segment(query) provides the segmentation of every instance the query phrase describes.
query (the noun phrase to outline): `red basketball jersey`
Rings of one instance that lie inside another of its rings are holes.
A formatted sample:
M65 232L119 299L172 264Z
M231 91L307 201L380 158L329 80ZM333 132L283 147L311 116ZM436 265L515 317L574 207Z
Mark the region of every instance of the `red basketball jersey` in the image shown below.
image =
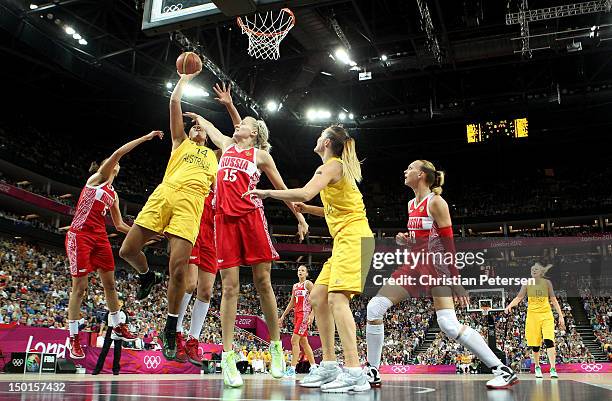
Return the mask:
M408 206L408 213L409 217L407 227L412 238L428 238L430 234L430 231L434 225L434 220L429 211L429 204L434 195L432 192L429 195L422 199L420 203L416 204L416 197L409 201Z
M308 299L308 291L305 286L306 281L303 283L297 283L293 285L292 291L292 295L294 299L294 314L306 314L310 313L311 308L310 303Z
M109 208L111 208L116 198L116 193L111 184L105 183L98 186L85 185L81 193L77 204L75 214L70 229L73 232L84 232L96 234L106 235L106 215Z
M226 149L220 159L216 187L217 194L216 201L217 214L224 214L232 216L241 216L263 206L262 200L253 195L242 198L242 195L249 190L255 189L260 179L261 173L258 169L256 164L257 148L251 148L243 150L239 149L234 143Z

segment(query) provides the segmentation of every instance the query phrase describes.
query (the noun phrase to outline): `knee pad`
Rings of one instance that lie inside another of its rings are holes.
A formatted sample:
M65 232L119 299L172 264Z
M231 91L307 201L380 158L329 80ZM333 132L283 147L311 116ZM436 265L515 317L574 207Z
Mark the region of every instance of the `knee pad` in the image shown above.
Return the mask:
M443 332L450 338L456 340L459 336L460 330L462 325L458 320L455 313L454 309L444 309L436 311L438 324L442 332Z
M394 304L388 298L381 296L376 296L368 302L367 309L367 320L370 321L378 320L382 320L386 312Z
M554 348L555 345L553 340L548 339L544 339L544 347L547 348Z
M540 351L540 346L532 346L531 348L533 352L537 352L536 353Z

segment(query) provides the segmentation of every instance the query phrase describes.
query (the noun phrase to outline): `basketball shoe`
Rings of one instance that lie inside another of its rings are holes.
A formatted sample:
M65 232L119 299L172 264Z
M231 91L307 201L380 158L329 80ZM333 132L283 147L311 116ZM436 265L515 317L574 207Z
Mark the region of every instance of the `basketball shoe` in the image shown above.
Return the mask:
M283 377L286 368L282 346L281 341L271 341L270 346L271 361L270 372L273 377L278 379Z
M492 373L496 376L492 379L486 382L486 386L491 389L505 389L510 387L519 382L519 380L514 371L508 367L504 365L500 365L492 369Z
M164 357L168 360L175 360L177 351L176 336L176 332L172 331L170 332L162 331L159 335L159 337L162 341L162 353Z
M350 371L346 367L336 378L334 381L321 385L321 391L324 392L342 393L353 392L363 392L371 389L365 369L359 369L359 372Z
M189 361L196 366L200 367L203 363L203 361L199 354L199 344L198 340L191 336L190 335L185 343L184 349Z
M175 360L179 362L183 363L187 362L188 358L185 348L185 341L182 332L177 332L176 335L176 351Z
M130 332L126 324L125 323L121 323L112 328L111 339L116 340L122 340L127 342L131 342L136 340L137 336Z
M83 350L81 346L80 340L79 333L78 333L73 336L70 337L68 345L69 353L71 358L76 359L81 359L85 358L85 355Z
M300 386L310 388L315 388L320 387L324 384L334 381L341 371L337 363L331 362L322 362L322 365L316 365L310 367L309 373L299 382Z
M142 300L148 297L154 286L163 282L163 278L161 274L150 270L145 274L140 275L140 287L137 293L137 299Z
M534 370L536 379L537 378L542 378L543 376L542 371L540 366L536 366Z
M223 375L225 385L231 387L240 387L244 384L239 371L236 366L236 361L237 357L235 352L233 350L228 352L223 351L222 356L221 367Z
M369 383L372 388L379 387L381 386L381 378L379 372L377 368L369 364L369 362L366 362L366 366L365 367L366 373L368 380Z
M553 378L557 378L559 377L557 373L556 368L552 368L551 366L550 371L550 377Z

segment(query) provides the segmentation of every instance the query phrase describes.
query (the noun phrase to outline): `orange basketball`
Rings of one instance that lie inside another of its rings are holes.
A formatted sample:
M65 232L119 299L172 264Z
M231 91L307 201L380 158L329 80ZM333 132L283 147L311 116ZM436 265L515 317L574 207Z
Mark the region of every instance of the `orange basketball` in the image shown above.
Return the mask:
M184 52L177 58L176 63L177 72L180 74L192 74L197 72L201 70L202 66L202 62L199 56L192 52Z

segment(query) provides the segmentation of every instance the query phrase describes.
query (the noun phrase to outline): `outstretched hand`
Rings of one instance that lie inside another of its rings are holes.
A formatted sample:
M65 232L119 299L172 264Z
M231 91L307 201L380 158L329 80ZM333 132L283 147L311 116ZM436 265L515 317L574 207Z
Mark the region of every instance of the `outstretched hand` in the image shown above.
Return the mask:
M269 192L266 190L254 189L244 193L241 197L242 198L246 197L247 196L254 195L259 198L261 199L265 199L269 197Z
M153 131L146 135L145 134L145 139L148 140L150 140L156 137L159 137L159 139L163 139L163 135L164 135L163 131L155 130L157 131Z
M231 84L228 84L226 88L226 86L224 82L223 82L221 87L217 82L213 88L217 96L215 99L216 100L220 103L226 106L227 106L233 103L231 96Z

